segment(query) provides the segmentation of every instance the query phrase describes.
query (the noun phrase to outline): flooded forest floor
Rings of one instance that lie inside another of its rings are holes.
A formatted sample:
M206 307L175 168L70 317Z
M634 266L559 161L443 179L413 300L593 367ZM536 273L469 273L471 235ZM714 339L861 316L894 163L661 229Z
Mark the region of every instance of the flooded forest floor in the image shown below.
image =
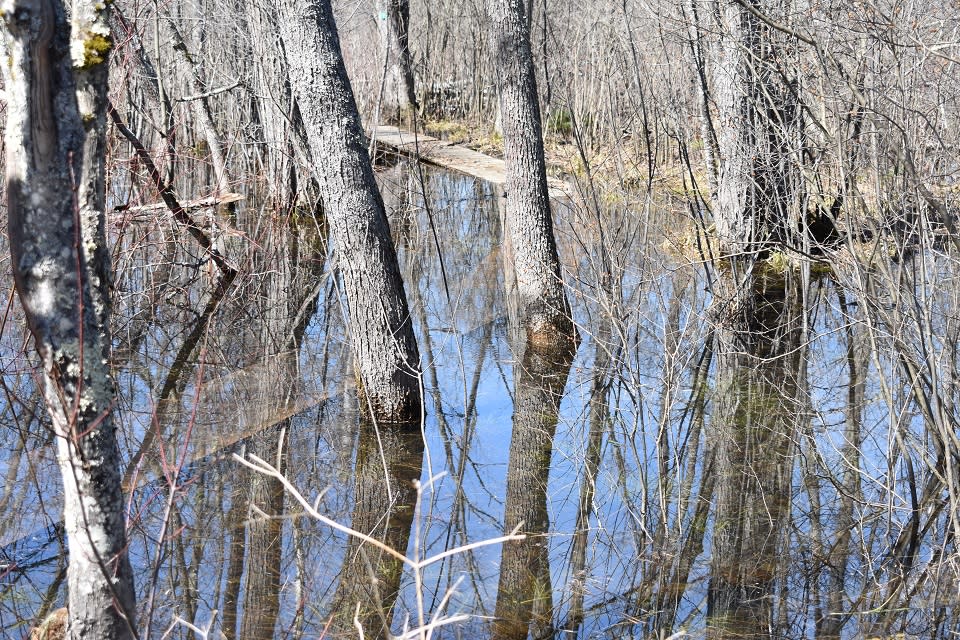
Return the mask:
M337 269L321 217L274 209L250 192L243 201L195 213L237 272L223 276L163 210L113 213L109 231L114 247L113 365L116 373L130 542L143 621L155 638L286 638L359 637L355 624L408 637L732 637L751 638L954 637L960 630L955 415L957 343L956 251L921 234L909 247L877 238L868 251L840 247L827 270L791 255L774 262L748 296L751 324L744 329L737 297L721 284L731 270L713 259L696 178L683 170L651 176L652 159L623 145L588 156L557 138L550 154L573 195L553 202L556 234L580 343L576 351L544 357L523 350L502 250L499 188L478 179L399 158L382 158L378 170L421 352L425 406L421 430L413 434L362 421ZM10 278L5 278L0 446L0 636L18 638L64 602L66 558L55 456ZM132 197L128 177L117 175L112 190L119 203ZM396 553L348 533L347 528L368 534Z

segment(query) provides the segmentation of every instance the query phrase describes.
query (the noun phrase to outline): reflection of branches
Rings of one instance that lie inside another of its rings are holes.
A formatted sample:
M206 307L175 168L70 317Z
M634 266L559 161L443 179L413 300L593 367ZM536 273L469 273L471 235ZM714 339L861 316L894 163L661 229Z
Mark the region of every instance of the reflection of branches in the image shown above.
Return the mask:
M862 325L874 362L875 378L889 421L889 477L869 479L884 498L890 537L886 548L866 550L878 554L864 559L872 564L871 581L865 581L851 608L869 610L879 633L887 633L907 620L904 614L914 602L940 603L938 579L931 579L945 562L943 551L925 553L925 549L943 549L957 536L958 524L955 506L960 488L954 464L960 453L956 434L955 395L951 381L956 375L955 341L958 329L952 311L956 302L957 292L932 285L955 263L935 251L928 225L924 225L918 238L920 251L893 264L880 257L865 258L853 252L838 271L843 286L861 302L858 323ZM923 420L920 432L909 416L915 412ZM913 240L904 238L897 241L900 249ZM868 504L860 495L853 496L863 504ZM855 526L866 529L863 519ZM858 457L846 462L856 466Z
M612 373L615 366L611 343L613 318L611 314L601 312L598 329L592 338L595 346L590 396L588 402L588 430L584 464L584 472L581 484L573 536L570 546L570 581L571 599L567 618L562 627L565 632L577 635L584 618L583 606L587 580L586 561L591 516L593 511L597 477L602 455L601 448L604 434L608 430L610 422L609 399ZM613 298L610 289L609 260L601 260L606 267L602 278L604 300ZM600 247L606 255L606 247Z
M413 557L409 557L372 536L363 533L337 522L320 511L318 506L323 494L318 495L312 503L306 499L284 474L271 464L251 453L246 459L238 455L232 456L236 461L249 468L281 483L285 490L303 509L307 516L335 530L372 546L401 563L412 571L417 592L422 596L423 584L423 570L433 564L459 554L469 552L481 547L508 542L524 540L525 536L514 530L510 534L460 546L429 556L421 558L419 554L420 545L415 543ZM429 639L436 628L467 620L467 615L447 616L443 613L449 601L449 592L432 613L419 608L416 613L420 626L405 633L400 637ZM422 501L424 491L430 489L438 478L431 478L424 487L418 480L414 482L417 492L417 501L419 505ZM423 598L418 596L417 603L422 606Z
M205 333L211 319L236 276L236 271L223 274L212 292L205 308L196 319L190 332L185 338L178 351L162 385L156 403L157 411L151 422L157 426L147 431L139 448L132 457L127 467L123 483L128 488L145 453L150 450L156 438L163 435L162 429L167 426L165 417L170 399L184 388L187 382L186 374L191 356Z

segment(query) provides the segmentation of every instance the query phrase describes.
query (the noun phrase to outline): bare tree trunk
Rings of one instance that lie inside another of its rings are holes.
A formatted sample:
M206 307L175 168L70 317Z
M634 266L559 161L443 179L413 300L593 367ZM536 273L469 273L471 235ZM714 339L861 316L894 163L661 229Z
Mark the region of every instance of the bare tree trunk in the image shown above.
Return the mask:
M788 244L799 247L797 232L801 228L799 198L799 161L801 134L801 119L789 70L783 63L790 54L786 36L772 28L734 0L723 0L719 9L720 42L712 66L713 89L717 118L712 124L716 132L719 170L714 216L722 252L727 256L771 248L771 244Z
M517 527L527 536L524 540L505 543L502 551L495 614L490 636L496 640L522 640L531 633L535 638L552 637L552 590L548 554L549 515L547 509L547 490L552 457L553 441L558 420L559 406L576 351L576 341L568 338L557 343L537 341L535 334L522 332L530 322L519 313L518 292L510 271L510 255L504 254L506 287L508 292L507 306L509 319L508 338L516 363L514 367L514 409L504 510L504 532L511 532Z
M419 355L400 272L382 199L375 181L357 108L341 55L338 36L329 0L275 0L292 84L304 120L313 157L324 159L314 167L335 244L350 314L350 323L360 383L361 405L376 421L418 423L422 416Z
M703 157L706 168L706 175L711 194L713 196L718 180L718 172L717 161L720 154L717 144L717 138L710 106L711 100L704 40L705 36L700 14L703 10L698 0L686 0L681 6L686 18L691 61L696 78L695 83L698 89L697 104L700 117L700 129L703 145Z
M774 615L775 587L780 576L783 519L788 515L792 472L792 446L801 410L803 316L801 286L787 268L758 265L773 250L802 246L803 212L798 167L803 128L787 61L790 55L789 39L736 0L721 0L716 6L719 40L712 62L719 172L713 206L716 231L727 270L716 283L717 329L717 372L720 397L715 410L717 479L712 560L707 609L708 638L769 638L778 623Z
M392 118L401 118L412 109L417 107L413 70L409 46L409 17L410 13L409 0L379 0L378 22L382 43L386 58L382 105L384 111Z
M269 197L281 207L303 202L303 193L312 180L308 171L300 168L313 166L301 114L292 93L287 64L279 32L278 17L268 2L247 2L245 6L245 15L250 36L250 51L256 63L252 71L252 86L260 128L258 140L264 144L262 154L267 168L266 177ZM315 194L309 200L316 200Z
M72 41L66 6L53 0L21 0L4 4L3 18L7 63L3 65L7 95L7 191L12 270L25 315L43 365L44 396L55 432L59 463L64 483L64 516L70 553L68 602L71 638L134 638L135 599L132 574L126 553L125 521L113 411L116 390L109 369L110 263L104 228L104 143L108 54L111 47L107 5L77 1L72 8Z
M522 0L491 0L489 6L491 25L490 35L494 45L494 65L499 73L497 82L502 120L506 169L504 243L512 256L519 302L519 315L523 320L523 327L531 341L558 345L575 337L569 304L562 282L548 192L542 133L542 128L528 26Z
M227 186L228 178L226 171L226 162L221 143L221 138L215 125L209 100L207 83L201 61L197 60L190 51L175 21L172 16L167 15L167 22L174 41L173 48L180 52L191 71L192 79L191 85L196 95L196 104L195 111L198 123L206 141L214 174L214 184L215 192Z

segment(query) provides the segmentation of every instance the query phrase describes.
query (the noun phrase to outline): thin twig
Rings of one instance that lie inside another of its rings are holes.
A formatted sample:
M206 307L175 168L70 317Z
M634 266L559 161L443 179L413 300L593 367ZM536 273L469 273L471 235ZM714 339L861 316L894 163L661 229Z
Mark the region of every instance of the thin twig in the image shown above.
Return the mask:
M273 466L254 454L248 454L249 461L237 454L233 454L233 458L245 466L255 471L278 480L289 494L304 508L309 516L336 530L359 539L370 544L414 569L420 569L451 555L481 547L511 541L523 540L526 536L515 531L510 534L461 546L430 557L420 561L409 558L380 541L376 539L337 522L319 512L292 484L288 479Z
M176 102L187 102L205 99L219 94L227 92L242 85L242 81L237 78L232 84L217 88L198 94L183 96L175 99Z

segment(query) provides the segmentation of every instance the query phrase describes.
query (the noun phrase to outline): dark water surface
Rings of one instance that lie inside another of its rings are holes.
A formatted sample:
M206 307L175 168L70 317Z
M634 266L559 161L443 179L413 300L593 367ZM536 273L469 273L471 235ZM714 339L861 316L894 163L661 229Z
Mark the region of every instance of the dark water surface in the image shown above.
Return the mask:
M807 282L795 296L773 286L759 297L749 333L714 308L706 269L692 255L683 217L644 200L595 200L592 208L557 204L557 235L581 341L575 354L532 355L512 327L509 282L505 282L497 192L470 177L404 164L380 172L422 354L426 418L421 433L401 433L361 423L336 268L318 224L310 217L285 219L247 203L232 216L217 218L223 250L240 272L227 283L163 215L116 223L115 351L131 540L143 628L153 637L317 638L351 626L354 611L368 629L392 608L394 633L448 621L431 632L434 637L535 637L666 637L675 633L724 637L855 637L899 633L947 637L955 631L956 575L940 550L955 545L944 489L918 481L926 465L923 419L896 384L897 361L874 346L891 332L861 322L854 299L825 280ZM35 619L63 603L65 555L55 460L15 304L5 315L2 356L4 394L0 415L0 635L24 638ZM315 518L310 511L403 547L404 565ZM531 534L523 543L485 544L504 534L505 522ZM237 457L262 461L283 475L287 484L239 464ZM434 562L413 563L466 546Z

